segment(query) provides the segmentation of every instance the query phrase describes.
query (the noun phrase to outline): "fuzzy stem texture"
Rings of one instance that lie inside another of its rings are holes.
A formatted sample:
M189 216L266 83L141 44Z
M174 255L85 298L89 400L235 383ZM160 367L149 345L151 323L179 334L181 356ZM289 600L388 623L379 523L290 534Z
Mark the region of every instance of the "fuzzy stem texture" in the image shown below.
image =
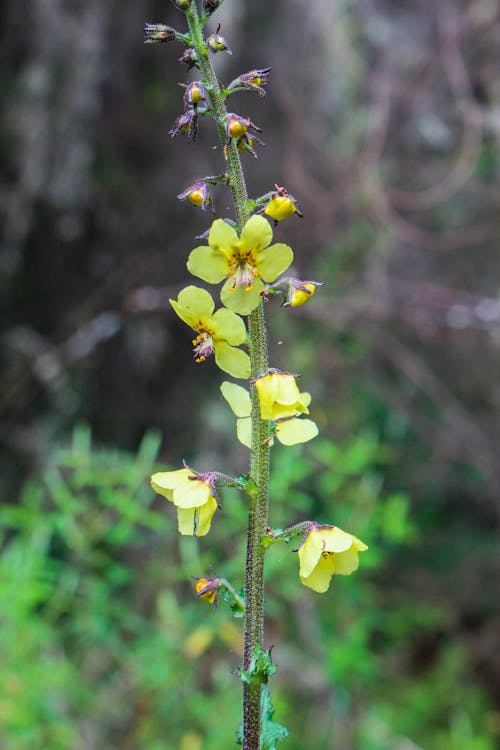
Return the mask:
M261 419L259 403L255 386L252 382L250 389L252 408L252 445L250 461L250 475L256 484L256 490L250 495L248 523L245 592L244 657L243 669L249 670L253 656L259 646L263 648L264 614L264 560L265 550L262 543L268 524L269 481L270 465L269 430L268 422ZM186 12L189 29L198 60L203 85L209 92L222 146L227 140L225 125L228 113L218 80L211 63L195 3L193 3ZM243 687L243 750L261 750L261 702L262 682L258 675ZM267 335L263 305L262 301L258 308L250 314L248 319L249 339L252 379L268 370ZM227 168L238 222L241 228L249 218L248 196L244 175L236 142L232 139L227 148Z

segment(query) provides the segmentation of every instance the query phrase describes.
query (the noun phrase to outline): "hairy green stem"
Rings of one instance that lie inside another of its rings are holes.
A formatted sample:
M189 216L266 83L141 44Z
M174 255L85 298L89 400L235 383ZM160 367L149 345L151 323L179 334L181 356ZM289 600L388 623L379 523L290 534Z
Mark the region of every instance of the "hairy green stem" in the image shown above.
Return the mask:
M250 393L251 397L252 443L250 462L250 475L256 484L256 490L250 497L248 523L245 592L244 657L243 669L249 669L252 658L259 646L263 648L264 614L264 559L265 551L262 541L265 536L268 523L270 457L269 450L269 423L261 419L259 403L255 385L251 382ZM228 113L220 87L209 57L195 3L193 3L186 12L189 29L198 60L203 84L209 93L222 145L226 145L227 138L225 126ZM243 686L243 750L261 750L261 703L262 681L256 678ZM249 347L252 379L268 370L267 335L262 301L258 308L248 316ZM243 171L236 142L232 138L226 149L227 166L238 222L241 228L249 218L248 195Z

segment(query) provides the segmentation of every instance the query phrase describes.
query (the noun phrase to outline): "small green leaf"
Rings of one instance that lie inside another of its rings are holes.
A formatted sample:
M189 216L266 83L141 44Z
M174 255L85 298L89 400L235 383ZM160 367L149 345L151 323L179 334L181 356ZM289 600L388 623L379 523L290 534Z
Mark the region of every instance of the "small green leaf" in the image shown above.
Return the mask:
M262 750L275 750L278 742L288 737L288 731L285 726L273 720L275 711L272 704L269 689L267 685L262 688L261 701L261 728Z

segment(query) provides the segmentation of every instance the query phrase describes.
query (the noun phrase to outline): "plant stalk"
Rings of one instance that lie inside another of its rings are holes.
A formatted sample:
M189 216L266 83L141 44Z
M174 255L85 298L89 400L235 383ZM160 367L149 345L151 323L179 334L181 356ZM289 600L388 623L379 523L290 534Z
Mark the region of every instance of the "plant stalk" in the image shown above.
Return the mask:
M245 595L244 648L243 669L248 670L257 648L263 646L264 618L264 561L265 549L262 543L268 524L269 482L270 468L269 423L261 419L259 402L255 386L252 382L250 388L251 401L252 443L250 462L250 475L256 484L256 491L250 496L247 539ZM185 12L193 44L198 58L202 81L210 96L222 146L226 145L227 139L225 125L228 112L217 78L209 58L195 2ZM243 685L243 750L261 750L261 702L262 682L258 677ZM248 316L249 346L252 379L268 371L267 335L263 302ZM241 228L249 218L248 193L236 141L232 140L227 146L227 168L238 222Z

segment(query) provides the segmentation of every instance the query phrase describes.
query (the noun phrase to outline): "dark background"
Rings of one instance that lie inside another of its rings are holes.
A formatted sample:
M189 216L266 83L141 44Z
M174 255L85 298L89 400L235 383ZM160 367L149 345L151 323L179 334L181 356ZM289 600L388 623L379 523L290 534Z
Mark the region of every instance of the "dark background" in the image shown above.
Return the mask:
M281 721L309 696L323 718L297 719L296 742L320 748L493 750L500 733L499 484L499 260L500 14L493 0L442 1L306 0L226 0L207 28L220 23L234 55L218 54L214 63L222 82L254 67L273 67L266 99L242 92L229 99L231 109L261 125L266 146L258 147L259 160L243 155L250 196L284 185L298 199L305 218L288 220L275 229L275 238L294 247L296 275L326 281L309 306L288 312L268 304L272 365L300 372L324 440L320 453L292 450L303 470L299 504L284 524L314 513L335 523L335 507L356 507L368 526L378 498L401 496L407 521L399 532L380 534L381 557L372 557L366 581L348 605L369 621L355 656L351 627L345 630L350 676L360 662L371 666L355 690L334 658L328 676L314 674L315 653L304 656L304 643L320 638L312 626L329 629L336 595L317 613L317 597L304 599L290 569L282 604L278 584L270 614L270 640L282 643L281 661L293 687L282 685ZM189 331L175 318L167 299L189 282L184 260L212 218L174 197L197 178L225 171L214 123L203 119L196 143L167 135L182 106L180 44L142 45L143 22L162 21L184 31L183 16L171 4L138 0L24 0L2 4L0 157L1 167L0 483L6 512L4 549L31 547L29 526L11 511L26 507L26 485L44 488L32 506L42 519L55 504L46 468L56 464L66 478L70 469L58 452L69 444L75 425L90 426L96 463L128 465L148 430L158 430L160 465L177 467L182 459L235 472L245 470L246 454L236 443L217 388L222 378L212 362L198 368L191 360ZM137 708L109 723L92 711L37 709L4 731L5 748L139 748L181 747L185 750L220 747L234 728L214 729L208 717L191 729L180 719L163 745L162 707L148 713L143 695ZM174 514L159 503L158 514L168 518L170 565L182 565L173 582L160 577L142 598L140 580L129 581L123 592L126 607L150 620L147 600L172 584L179 602L191 602L183 554L173 533ZM70 512L65 505L44 550L44 564L86 566L85 553L75 563L72 543L54 543ZM75 609L69 600L50 618L43 595L22 615L57 631ZM207 713L220 692L207 664L186 677L187 694L207 695ZM143 539L134 553L127 540L114 540L107 552L130 570L146 553ZM85 657L72 641L62 647L69 665L91 657L94 640L87 634ZM229 191L219 185L214 194L218 217L233 216ZM335 745L321 701L337 696L332 712L340 729ZM220 529L215 556L209 564L232 557ZM468 686L453 705L436 700L461 685ZM404 683L408 725L394 708ZM294 677L307 663L311 680L293 689ZM163 554L160 534L150 563L157 571ZM405 613L386 632L380 623L391 612ZM66 722L75 734L52 735L49 728ZM142 709L150 718L150 735L138 728ZM292 606L290 633L278 622ZM83 490L105 481L92 473ZM346 487L328 474L347 475ZM103 615L108 636L116 625ZM381 674L395 687L380 688ZM103 677L90 670L89 685ZM80 492L69 479L70 497ZM33 690L45 679L34 675Z

